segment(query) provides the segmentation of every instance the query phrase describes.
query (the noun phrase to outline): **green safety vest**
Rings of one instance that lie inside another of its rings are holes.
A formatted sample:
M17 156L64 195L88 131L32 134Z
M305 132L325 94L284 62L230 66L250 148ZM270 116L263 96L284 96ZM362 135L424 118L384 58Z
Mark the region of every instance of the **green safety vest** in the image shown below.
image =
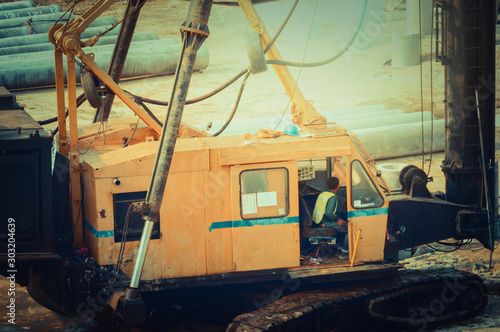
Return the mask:
M317 224L319 224L322 220L325 213L327 203L330 198L336 195L331 192L327 191L320 194L317 199L314 209L312 217L312 220ZM335 215L337 207L338 204L336 204L333 212Z

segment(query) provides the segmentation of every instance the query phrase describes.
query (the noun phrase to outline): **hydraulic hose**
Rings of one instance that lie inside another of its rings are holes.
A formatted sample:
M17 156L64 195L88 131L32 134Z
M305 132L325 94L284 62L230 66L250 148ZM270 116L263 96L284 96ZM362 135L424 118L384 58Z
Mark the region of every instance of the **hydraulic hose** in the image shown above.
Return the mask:
M217 132L213 134L213 136L217 136L219 135L225 130L232 120L234 116L239 105L244 88L247 80L250 74L250 70L247 70L246 74L241 84L237 98L235 102L235 104L232 111L230 115L224 124Z
M232 78L218 88L208 93L198 97L186 101L186 104L191 104L202 101L215 95L231 85L241 77L247 73L247 69L244 69L237 74ZM148 98L136 95L130 94L135 98L144 102L161 106L168 106L170 102L166 101L161 101Z
M248 69L243 69L237 74L232 78L218 88L206 94L190 100L186 100L186 105L196 103L211 97L222 91L231 85L248 72ZM275 42L281 33L288 22L296 7L299 1L300 0L295 0L287 16L283 22L275 35L267 46L264 50L264 53L267 53L268 51ZM136 99L140 99L144 102L161 106L168 106L168 102L156 100L140 96L133 95Z
M264 50L264 54L266 54L275 42L281 33L288 22L296 7L299 1L300 0L296 0L294 4L292 5L291 9L275 35L271 40Z
M273 65L282 65L296 67L318 67L333 62L342 56L352 45L359 34L366 14L368 0L365 0L361 17L355 31L348 42L338 53L331 57L320 61L308 63L295 62L282 60L267 60L266 63ZM227 126L234 116L236 110L239 103L246 80L248 76L248 70L244 69L218 88L206 94L186 101L186 105L196 103L212 97L225 89L231 85L244 75L247 74L240 88L240 91L234 108L228 120L222 128L214 136L219 135ZM157 123L161 123L143 103L147 103L162 106L168 106L170 102L152 99L137 95L131 94L148 113ZM299 1L300 0L296 0L293 5L289 13L273 38L264 51L265 54L276 40L288 22L296 7ZM57 117L37 122L41 125L49 124L56 121ZM86 100L85 96L83 94L78 97L78 103L79 105Z
M295 67L316 67L328 64L336 60L344 54L352 45L356 39L362 26L365 17L367 6L368 0L364 1L363 11L360 20L356 29L354 33L348 42L338 53L331 57L321 61L308 63L295 62L280 60L267 60L266 63L273 65L283 65Z
M359 34L366 14L368 0L365 0L361 17L355 31L346 45L338 53L331 57L321 61L309 63L304 63L281 60L266 60L267 64L283 65L295 67L318 67L333 62L343 55L353 44ZM220 92L232 84L246 73L247 69L244 69L223 85L220 87L202 96L186 101L186 104L192 104L206 99ZM299 0L296 0L289 13L273 38L264 51L265 54L274 43L288 22L296 7ZM135 98L140 99L144 102L164 106L168 106L168 102L156 100L134 95Z
M227 127L233 119L239 105L244 88L247 80L251 72L247 69L244 69L237 74L232 78L224 84L218 88L206 94L196 98L186 101L186 104L192 104L206 99L213 96L228 87L244 75L245 76L239 90L237 98L235 104L231 113L228 118L224 124L213 136L217 136L221 134ZM281 33L288 22L296 7L299 1L300 0L296 0L293 5L287 16L283 22L275 35L267 46L264 50L264 54L268 52L268 51L275 42ZM168 106L168 102L165 102L134 95L135 98L140 101L163 106ZM146 110L145 105L141 104Z

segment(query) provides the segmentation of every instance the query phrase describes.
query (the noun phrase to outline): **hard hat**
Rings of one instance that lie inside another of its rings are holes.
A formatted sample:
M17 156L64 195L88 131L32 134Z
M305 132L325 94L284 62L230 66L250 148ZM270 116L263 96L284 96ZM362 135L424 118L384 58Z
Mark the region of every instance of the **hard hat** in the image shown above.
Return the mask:
M288 124L285 128L284 130L285 134L292 136L298 136L299 134L298 130L296 126L297 125L292 124Z

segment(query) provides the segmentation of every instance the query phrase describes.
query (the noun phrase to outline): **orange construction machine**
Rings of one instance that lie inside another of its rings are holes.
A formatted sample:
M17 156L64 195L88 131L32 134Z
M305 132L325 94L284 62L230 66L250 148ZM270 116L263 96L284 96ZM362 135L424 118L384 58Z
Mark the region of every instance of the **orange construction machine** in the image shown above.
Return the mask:
M316 290L291 287L288 295L251 313L239 312L227 330L319 331L340 329L356 307L360 327L383 322L414 323L446 321L479 311L486 303L485 287L478 277L459 271L401 272L397 260L397 251L440 240L476 238L492 251L497 227L494 144L494 90L488 94L482 79L495 74L494 25L497 19L491 1L450 0L433 2L440 19L440 60L447 69L447 152L443 167L447 180L446 194L428 192L426 173L415 167L405 167L400 176L404 190L392 194L372 159L352 132L326 120L301 93L250 0L237 0L258 37L252 41L250 75L272 65L294 105L291 113L298 132L285 133L264 128L255 135L213 136L181 121L197 51L209 35L208 24L212 1L192 0L185 23L181 27L183 46L165 122L157 120L139 98L124 92L118 84L137 18L145 0L129 0L109 73L98 67L87 49L98 37L83 42L79 36L86 27L112 4L113 0L101 0L79 18L54 26L48 34L55 47L59 135L54 138L58 150L52 177L53 216L35 224L47 236L18 253L15 262L20 282L27 284L31 297L53 310L73 316L92 306L88 299L101 298L125 326L144 323L150 294L160 294L166 298L182 296L182 290L255 285L264 289L266 284L276 282L286 285L298 280ZM318 264L310 264L311 253L336 247L337 230L318 226L311 220L317 196L325 190L328 178L339 177L341 186L336 195L348 222L349 259L327 256ZM77 126L77 106L86 99L95 99L97 93L108 95L96 114L96 124ZM107 120L114 95L126 103L145 123L141 125L134 119ZM438 313L414 316L457 283L463 288ZM85 96L76 96L75 63L82 62ZM7 205L8 217L16 220L17 237L31 225ZM19 153L13 146L0 157L13 159ZM67 95L65 99L63 52L66 56ZM335 287L356 280L356 286ZM10 259L2 249L0 257Z

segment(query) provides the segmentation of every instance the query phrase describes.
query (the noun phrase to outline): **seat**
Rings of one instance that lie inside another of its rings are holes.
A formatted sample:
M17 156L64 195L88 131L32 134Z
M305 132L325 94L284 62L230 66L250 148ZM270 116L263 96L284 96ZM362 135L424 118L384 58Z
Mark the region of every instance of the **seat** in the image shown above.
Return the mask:
M300 228L301 238L307 238L311 244L317 244L321 242L325 242L331 244L336 244L336 239L337 231L333 229L324 228L320 227L313 227L312 214L311 210L308 205L307 202L303 196L299 196L299 208Z

